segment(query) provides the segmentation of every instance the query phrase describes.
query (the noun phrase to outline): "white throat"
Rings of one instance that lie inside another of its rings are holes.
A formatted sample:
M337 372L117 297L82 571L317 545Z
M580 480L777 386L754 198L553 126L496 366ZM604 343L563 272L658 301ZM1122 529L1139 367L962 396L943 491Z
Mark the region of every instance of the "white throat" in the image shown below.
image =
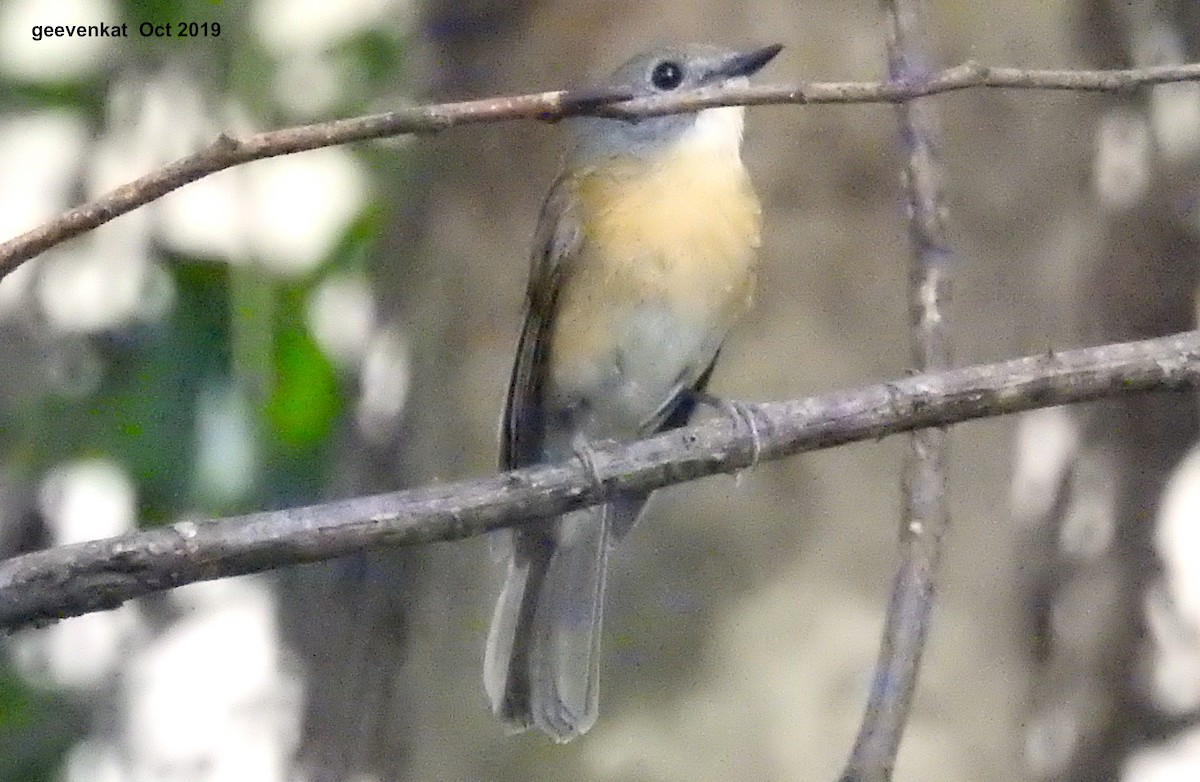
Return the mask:
M692 128L687 131L684 138L684 144L702 146L710 153L739 159L744 125L744 106L731 106L701 110Z

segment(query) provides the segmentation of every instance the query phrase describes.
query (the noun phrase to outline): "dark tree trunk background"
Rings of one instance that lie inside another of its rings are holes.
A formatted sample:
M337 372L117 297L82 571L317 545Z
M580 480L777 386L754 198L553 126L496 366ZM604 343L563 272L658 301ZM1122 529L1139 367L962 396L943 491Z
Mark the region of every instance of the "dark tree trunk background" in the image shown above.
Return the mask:
M1195 442L1199 425L1194 394L1166 394L1115 403L1100 403L1054 413L1076 440L1064 454L1059 481L1045 487L1054 495L1037 501L1044 511L1017 521L1026 532L1022 545L1024 597L1028 611L1035 673L1026 750L1032 778L1057 782L1118 780L1131 756L1177 736L1200 715L1170 714L1156 702L1148 677L1154 664L1146 608L1153 590L1161 590L1162 569L1155 546L1157 519L1168 478ZM1195 223L1200 126L1182 124L1161 110L1166 90L1089 102L1084 129L1096 139L1078 198L1096 229L1070 256L1077 282L1059 304L1075 325L1078 341L1089 344L1160 335L1196 327L1196 291L1200 242ZM1200 53L1198 5L1188 2L1122 2L1093 0L1081 4L1079 37L1090 67L1119 68L1195 60ZM1032 442L1049 418L1032 416L1025 424ZM1197 95L1173 97L1173 101L1196 104Z

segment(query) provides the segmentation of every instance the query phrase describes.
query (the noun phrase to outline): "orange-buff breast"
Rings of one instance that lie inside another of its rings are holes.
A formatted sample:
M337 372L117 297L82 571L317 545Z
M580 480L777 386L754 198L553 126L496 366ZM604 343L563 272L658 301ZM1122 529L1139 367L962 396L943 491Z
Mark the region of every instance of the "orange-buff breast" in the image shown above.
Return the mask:
M571 276L598 277L607 295L639 300L666 298L682 308L699 308L697 315L712 317L723 310L734 316L748 305L754 287L755 251L760 242L761 212L759 203L740 160L715 158L704 149L684 149L651 166L635 160L622 160L590 170L576 179L575 189L583 231L582 254Z
M760 204L738 158L712 155L708 149L685 146L652 165L632 158L606 162L578 175L573 183L582 234L577 256L567 261L555 315L552 342L554 385L568 396L595 393L615 382L636 384L622 387L630 398L630 415L644 405L658 405L669 387L653 388L660 381L693 383L710 361L731 326L752 301L761 222ZM636 373L634 367L660 361L659 371ZM623 381L613 376L632 371Z

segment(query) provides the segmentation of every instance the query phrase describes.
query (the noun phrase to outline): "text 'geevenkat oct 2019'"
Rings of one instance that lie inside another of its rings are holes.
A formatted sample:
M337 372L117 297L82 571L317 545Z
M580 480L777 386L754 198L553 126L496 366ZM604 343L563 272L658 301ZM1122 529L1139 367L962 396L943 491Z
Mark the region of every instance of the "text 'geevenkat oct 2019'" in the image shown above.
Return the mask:
M221 25L217 22L192 22L186 21L164 22L147 22L135 23L131 28L131 23L109 24L105 23L82 25L61 24L49 25L35 25L31 27L32 40L37 41L52 38L94 37L113 38L130 38L131 33L143 38L195 38L218 37L221 31Z

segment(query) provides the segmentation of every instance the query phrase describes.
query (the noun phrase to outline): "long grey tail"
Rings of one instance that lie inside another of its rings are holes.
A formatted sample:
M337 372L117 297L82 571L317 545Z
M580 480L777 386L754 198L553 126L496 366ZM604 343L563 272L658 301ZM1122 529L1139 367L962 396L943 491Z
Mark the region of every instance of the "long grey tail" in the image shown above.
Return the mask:
M611 508L599 506L570 513L553 521L512 530L512 549L505 583L496 607L486 647L484 672L485 686L494 712L519 730L537 727L559 742L566 742L590 729L597 717L600 640L609 544Z

